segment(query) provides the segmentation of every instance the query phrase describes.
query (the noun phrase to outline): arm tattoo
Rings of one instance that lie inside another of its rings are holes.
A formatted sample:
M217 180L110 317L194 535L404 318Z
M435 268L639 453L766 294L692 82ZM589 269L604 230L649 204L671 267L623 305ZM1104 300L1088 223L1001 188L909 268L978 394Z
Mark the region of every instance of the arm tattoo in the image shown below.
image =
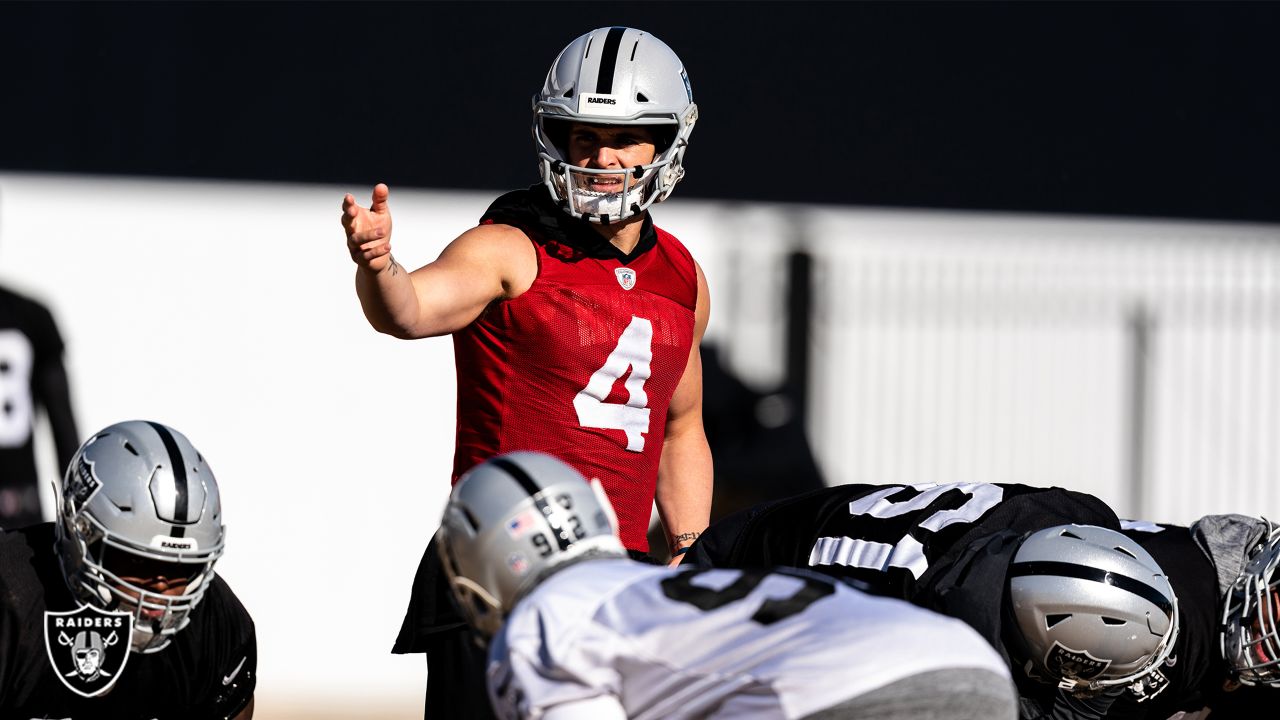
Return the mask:
M672 545L678 545L682 542L687 541L693 541L701 534L697 532L686 532L675 536L672 539Z
M389 272L392 277L399 275L402 269L398 262L394 258L394 256L390 256Z

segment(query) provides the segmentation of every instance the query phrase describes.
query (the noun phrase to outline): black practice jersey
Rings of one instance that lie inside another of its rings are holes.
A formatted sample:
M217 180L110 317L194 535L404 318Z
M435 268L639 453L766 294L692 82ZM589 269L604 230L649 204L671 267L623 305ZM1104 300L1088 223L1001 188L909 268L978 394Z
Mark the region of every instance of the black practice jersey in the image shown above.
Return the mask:
M830 487L754 507L715 522L698 540L690 555L697 564L721 567L808 567L828 575L865 582L876 592L914 601L940 569L952 564L972 541L1004 530L1019 534L1071 522L1119 529L1118 520L1111 509L1095 497L1059 488L1042 488L1016 484L957 483L886 486L859 484Z
M0 526L14 527L40 522L36 466L32 436L36 409L45 408L51 425L61 467L65 467L79 442L72 418L65 371L62 364L63 342L49 310L37 303L0 287Z
M256 683L256 637L252 620L223 579L216 577L186 626L164 650L149 654L130 653L109 692L92 698L75 693L59 677L49 653L71 651L57 642L45 643L45 612L73 611L78 608L61 574L55 552L53 523L47 523L0 534L0 719L19 720L54 718L61 720L117 719L196 720L232 718L251 701ZM111 650L128 648L127 637Z
M1126 718L1131 715L1163 720L1180 711L1192 712L1207 707L1211 709L1211 718L1268 717L1276 713L1275 707L1280 701L1280 691L1267 688L1244 688L1231 692L1225 690L1224 683L1229 677L1228 666L1221 653L1219 631L1223 610L1223 598L1220 592L1215 566L1207 554L1196 542L1190 529L1182 526L1144 523L1126 525L1124 532L1150 553L1168 576L1178 600L1179 632L1172 653L1159 671L1169 684L1159 695L1141 704L1143 713L1125 713ZM1123 698L1114 706L1118 716L1122 711L1121 705L1135 704L1131 698Z

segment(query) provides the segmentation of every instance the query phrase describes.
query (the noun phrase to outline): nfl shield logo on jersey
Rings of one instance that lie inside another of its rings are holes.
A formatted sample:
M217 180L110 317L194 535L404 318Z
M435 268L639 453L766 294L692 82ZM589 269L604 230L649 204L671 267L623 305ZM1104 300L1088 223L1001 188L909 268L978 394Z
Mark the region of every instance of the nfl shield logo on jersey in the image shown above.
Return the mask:
M64 612L45 611L45 643L49 659L58 676L69 689L83 697L93 697L107 692L118 679L129 657L133 615L126 612L107 612L91 606L85 606L76 611Z
M636 272L629 268L622 267L615 269L615 274L621 287L625 290L630 290L635 286L636 278Z

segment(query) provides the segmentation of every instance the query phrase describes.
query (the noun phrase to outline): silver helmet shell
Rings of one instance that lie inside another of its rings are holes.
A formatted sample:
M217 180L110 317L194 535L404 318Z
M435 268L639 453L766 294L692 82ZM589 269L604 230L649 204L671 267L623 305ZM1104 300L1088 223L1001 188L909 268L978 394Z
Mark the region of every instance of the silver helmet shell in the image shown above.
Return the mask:
M574 40L557 56L533 102L533 131L543 182L569 215L605 225L643 213L651 204L667 199L684 174L683 157L698 114L685 68L677 55L664 42L641 30L622 27L598 28ZM569 122L631 126L650 126L660 137L652 163L625 169L592 169L570 165L552 125ZM591 175L623 175L622 193L596 193L586 186Z
M1267 536L1252 549L1250 557L1225 598L1220 644L1223 657L1227 660L1235 679L1244 684L1280 687L1280 631L1277 627L1277 617L1280 613L1280 579L1276 571L1280 561L1280 528L1267 520Z
M61 568L69 587L81 602L112 611L125 610L134 614L131 648L138 653L161 651L190 621L190 613L198 605L214 576L214 564L223 552L225 536L218 487L210 467L184 435L158 422L128 421L109 426L88 439L73 457L58 493L57 539ZM171 564L188 582L182 595L160 594L126 581L118 573L122 565L141 560Z
M1009 569L1009 600L1030 673L1053 680L1068 691L1085 694L1120 685L1130 685L1140 697L1145 691L1141 681L1160 666L1171 653L1178 630L1177 600L1169 580L1153 557L1129 537L1110 529L1084 525L1059 525L1030 534L1017 550Z
M472 627L485 637L494 635L517 600L555 569L571 561L599 556L625 556L625 551L616 534L616 518L598 482L590 483L575 469L551 455L525 451L496 456L470 470L456 483L446 507L438 537L439 552L457 604Z

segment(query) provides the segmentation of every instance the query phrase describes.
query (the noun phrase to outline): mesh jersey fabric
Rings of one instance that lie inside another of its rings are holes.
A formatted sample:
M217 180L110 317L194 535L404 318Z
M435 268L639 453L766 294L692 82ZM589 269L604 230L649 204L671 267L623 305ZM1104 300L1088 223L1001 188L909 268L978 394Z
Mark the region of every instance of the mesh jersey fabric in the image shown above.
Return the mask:
M675 237L644 220L641 243L627 256L584 223L557 212L540 185L499 197L481 220L512 225L526 233L537 251L538 275L529 289L516 298L492 303L473 324L453 334L457 371L458 403L454 479L495 454L519 450L545 451L564 460L588 477L600 479L618 515L621 539L628 549L646 551L648 529L669 403L688 363L693 337L697 287L695 261Z

